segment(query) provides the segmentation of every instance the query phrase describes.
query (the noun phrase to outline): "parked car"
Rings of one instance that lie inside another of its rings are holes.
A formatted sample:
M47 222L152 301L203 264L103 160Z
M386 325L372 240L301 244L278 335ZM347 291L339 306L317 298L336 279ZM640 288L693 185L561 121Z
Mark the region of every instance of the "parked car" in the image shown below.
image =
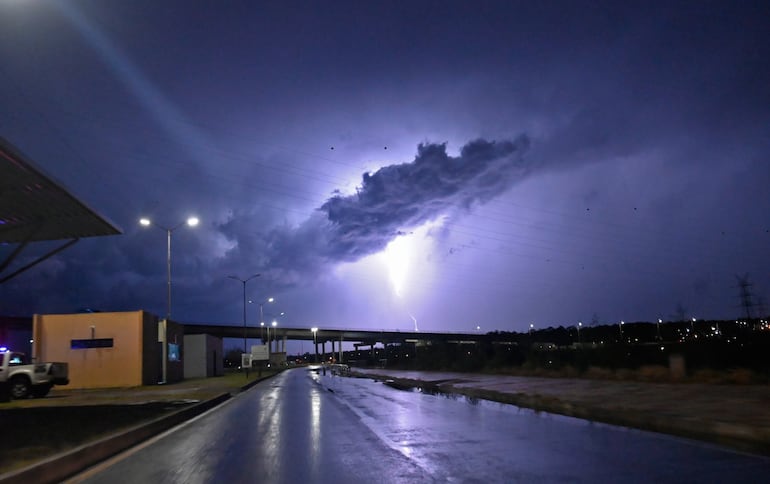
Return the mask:
M40 397L46 396L54 385L65 385L69 383L67 363L59 362L32 363L24 353L10 351L3 348L0 352L0 384L4 387L4 392L9 393L10 398L19 399L29 398L29 396ZM3 393L1 388L0 393Z

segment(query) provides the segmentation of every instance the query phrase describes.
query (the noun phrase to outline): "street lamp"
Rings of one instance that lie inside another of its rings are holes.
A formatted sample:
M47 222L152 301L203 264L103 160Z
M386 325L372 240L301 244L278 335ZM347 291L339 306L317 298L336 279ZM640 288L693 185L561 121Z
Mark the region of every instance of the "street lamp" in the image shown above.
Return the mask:
M274 299L275 298L271 297L259 303L260 317L260 325L264 327L263 309L263 305L266 303L270 303L274 302ZM268 338L269 336L269 327L268 329Z
M318 353L317 340L317 336L318 328L317 327L313 327L312 326L311 331L313 333L314 347L315 354L314 363L318 364Z
M268 355L269 357L271 352L270 343L270 327L268 326L267 338L268 340ZM274 336L276 335L275 330L276 327L278 323L274 320L273 322L272 320L272 326L274 329Z
M619 326L621 340L622 340L623 334L623 325L625 324L624 321L620 321Z
M173 231L186 224L191 227L196 227L199 223L199 219L196 217L190 217L185 221L180 223L175 226L169 228L155 223L147 218L141 218L139 221L140 225L145 226L154 226L162 230L166 231L167 235L167 312L166 319L170 321L171 315L171 236Z
M268 324L267 329L267 339L268 351L268 355L270 355L270 341L271 343L270 334L270 327ZM273 328L275 328L277 325L277 321L274 320L272 323Z
M660 324L662 323L662 319L660 318L658 318L657 325L657 337L659 341L662 340L661 334L660 331Z
M243 352L248 354L247 347L247 337L246 314L246 283L251 280L261 275L257 273L245 279L242 279L236 276L230 275L226 277L236 280L242 283L243 291L243 341L244 347Z
M580 343L580 330L582 326L582 322L579 322L577 328L578 339L578 343Z

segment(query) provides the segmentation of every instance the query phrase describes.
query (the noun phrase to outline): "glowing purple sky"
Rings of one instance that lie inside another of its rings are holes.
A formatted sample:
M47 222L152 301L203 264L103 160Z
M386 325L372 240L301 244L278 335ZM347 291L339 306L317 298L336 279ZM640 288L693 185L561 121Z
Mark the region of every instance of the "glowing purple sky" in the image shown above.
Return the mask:
M249 299L277 298L270 312L286 311L281 324L411 330L416 319L421 330L516 330L562 324L669 319L682 307L698 318L731 318L740 313L735 274L750 273L755 298L770 297L770 66L770 9L766 2L677 3L596 2L546 6L513 2L250 2L131 1L0 2L0 133L74 193L123 228L125 235L87 240L0 287L0 313L13 315L93 309L166 311L165 233L136 223L144 215L168 227L194 213L202 222L196 229L180 228L173 236L173 316L176 320L240 324L241 286L226 276L263 273L246 287ZM255 303L248 308L249 324L259 322Z

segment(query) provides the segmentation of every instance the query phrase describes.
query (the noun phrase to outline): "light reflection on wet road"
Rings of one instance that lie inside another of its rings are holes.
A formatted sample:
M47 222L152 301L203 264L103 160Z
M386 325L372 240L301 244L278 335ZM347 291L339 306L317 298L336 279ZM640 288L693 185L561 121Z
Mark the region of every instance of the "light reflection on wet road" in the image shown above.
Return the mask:
M770 471L770 460L736 453L681 439L551 415L484 401L473 404L464 399L395 390L372 380L334 377L298 369L282 373L175 431L77 479L86 482L326 482L338 484L352 482L667 482L762 482Z

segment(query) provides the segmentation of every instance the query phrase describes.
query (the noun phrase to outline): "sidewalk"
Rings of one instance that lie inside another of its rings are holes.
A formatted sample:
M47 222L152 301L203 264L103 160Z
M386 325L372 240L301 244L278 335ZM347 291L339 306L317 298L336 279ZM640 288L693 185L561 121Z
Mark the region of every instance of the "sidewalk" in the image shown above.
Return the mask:
M370 369L355 369L354 374L380 379L392 379L403 385L428 387L441 392L459 394L590 420L681 436L715 443L758 454L770 455L770 385L665 384L598 380L503 376L445 372L428 372Z

